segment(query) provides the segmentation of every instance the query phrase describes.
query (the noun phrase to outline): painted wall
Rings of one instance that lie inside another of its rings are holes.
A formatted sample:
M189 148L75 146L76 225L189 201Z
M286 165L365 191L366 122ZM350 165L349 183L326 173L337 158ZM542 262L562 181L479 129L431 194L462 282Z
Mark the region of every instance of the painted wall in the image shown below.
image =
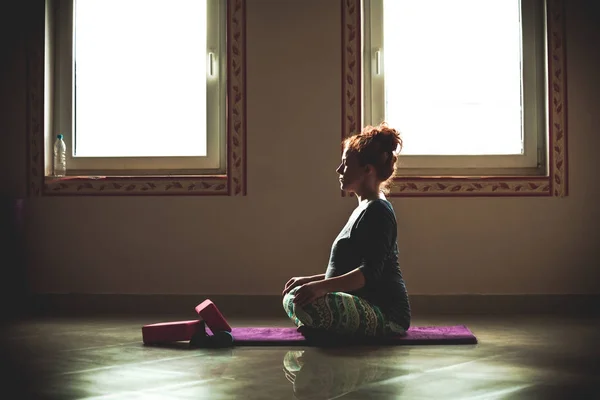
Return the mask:
M352 198L341 198L335 172L339 159L341 99L340 0L247 0L248 196L236 198L107 197L33 198L26 201L26 238L29 284L36 293L244 294L277 294L290 276L324 272L331 243L356 203ZM568 95L570 194L567 198L392 198L398 219L401 265L411 294L504 294L599 293L600 263L599 158L600 140L600 73L598 13L593 1L569 0L567 6ZM2 85L2 183L12 197L25 195L25 63L21 40L27 32L15 30L2 38L10 44L8 65L1 66L8 83ZM19 18L27 19L26 8L22 8Z

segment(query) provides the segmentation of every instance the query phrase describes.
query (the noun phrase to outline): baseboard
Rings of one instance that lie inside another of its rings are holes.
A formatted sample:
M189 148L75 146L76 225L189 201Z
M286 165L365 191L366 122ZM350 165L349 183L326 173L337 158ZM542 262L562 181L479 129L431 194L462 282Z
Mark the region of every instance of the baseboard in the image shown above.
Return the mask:
M570 315L600 315L600 294L565 294L557 295L553 294L531 295L470 295L416 295L411 297L411 304L413 313L438 314L487 314L510 315L545 314Z
M101 314L122 315L151 315L174 314L195 316L194 307L209 297L221 310L226 315L240 317L285 317L280 296L274 295L140 295L118 294L38 294L29 297L27 310L36 315L97 315ZM600 294L598 295L414 295L410 297L413 315L468 314L488 314L511 315L534 314L587 315L600 315Z

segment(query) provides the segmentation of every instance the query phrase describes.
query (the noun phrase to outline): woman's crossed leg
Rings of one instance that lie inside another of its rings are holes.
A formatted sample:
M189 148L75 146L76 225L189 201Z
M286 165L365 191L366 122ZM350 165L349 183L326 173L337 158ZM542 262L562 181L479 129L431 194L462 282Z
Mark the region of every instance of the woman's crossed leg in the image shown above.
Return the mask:
M363 298L340 292L329 293L302 307L297 306L293 301L295 294L299 287L293 289L283 297L283 305L286 312L298 328L305 327L341 335L366 336L387 336L393 334L405 334L405 330L400 325L388 320L380 309Z

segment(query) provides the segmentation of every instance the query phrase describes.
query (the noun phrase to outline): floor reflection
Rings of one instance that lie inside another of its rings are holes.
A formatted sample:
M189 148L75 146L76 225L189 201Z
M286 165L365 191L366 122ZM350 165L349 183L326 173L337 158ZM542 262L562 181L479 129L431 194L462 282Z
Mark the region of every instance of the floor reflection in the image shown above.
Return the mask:
M283 369L287 380L292 384L295 397L299 399L330 399L337 398L362 389L369 385L369 399L377 395L376 383L402 374L401 370L382 365L381 360L382 356L380 352L376 355L365 351L354 351L348 354L348 350L341 351L312 348L312 349L289 351L285 355L283 361ZM400 388L396 386L392 397L399 395ZM390 398L391 393L381 393L384 397L377 396L377 398Z

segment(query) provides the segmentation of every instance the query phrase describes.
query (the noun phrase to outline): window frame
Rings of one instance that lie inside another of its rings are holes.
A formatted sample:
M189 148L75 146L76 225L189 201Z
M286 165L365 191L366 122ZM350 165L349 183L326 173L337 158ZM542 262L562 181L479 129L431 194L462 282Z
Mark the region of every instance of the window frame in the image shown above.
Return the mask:
M246 35L246 0L227 0L224 8L226 18L224 39L226 60L220 72L227 78L224 87L225 107L220 108L224 116L225 142L221 149L225 162L224 169L204 170L193 169L130 171L112 176L103 172L85 171L77 175L58 178L51 176L51 156L54 133L53 128L55 120L52 111L55 86L52 77L56 71L52 58L52 34L56 17L51 2L47 0L31 11L36 14L32 21L31 33L27 41L28 77L27 81L28 139L28 193L33 196L52 195L246 195Z
M398 166L404 175L413 175L439 173L450 169L465 174L477 174L481 170L517 173L531 175L542 175L545 170L544 165L546 121L544 102L546 97L544 79L546 72L544 37L543 8L543 0L522 0L521 8L522 20L523 77L522 83L524 118L524 154L520 155L404 155L401 162ZM363 0L363 30L364 34L363 47L363 73L364 103L363 117L365 125L373 125L385 120L385 88L386 70L382 66L386 51L384 44L383 21L383 0ZM375 68L380 68L380 73L374 73Z
M511 196L516 195L539 196L564 196L568 195L567 172L566 65L565 51L564 0L547 0L545 10L547 67L548 69L547 80L544 84L547 89L548 99L546 103L547 125L546 153L540 169L536 168L528 170L495 168L470 170L447 168L410 170L399 168L392 182L390 196ZM342 0L342 140L360 131L365 123L363 104L363 23L364 17L364 0Z
M75 156L75 101L76 96L74 66L75 51L74 47L75 35L74 24L75 0L50 0L56 4L55 17L58 22L54 34L54 48L50 48L49 58L55 58L52 62L56 68L54 78L54 132L63 134L67 150L67 175L109 174L113 175L134 174L146 175L161 174L198 174L215 173L225 173L224 130L225 90L224 62L225 58L225 4L217 0L207 0L207 18L209 22L207 40L207 51L216 54L214 64L217 73L215 77L207 79L207 153L206 157L87 157Z

